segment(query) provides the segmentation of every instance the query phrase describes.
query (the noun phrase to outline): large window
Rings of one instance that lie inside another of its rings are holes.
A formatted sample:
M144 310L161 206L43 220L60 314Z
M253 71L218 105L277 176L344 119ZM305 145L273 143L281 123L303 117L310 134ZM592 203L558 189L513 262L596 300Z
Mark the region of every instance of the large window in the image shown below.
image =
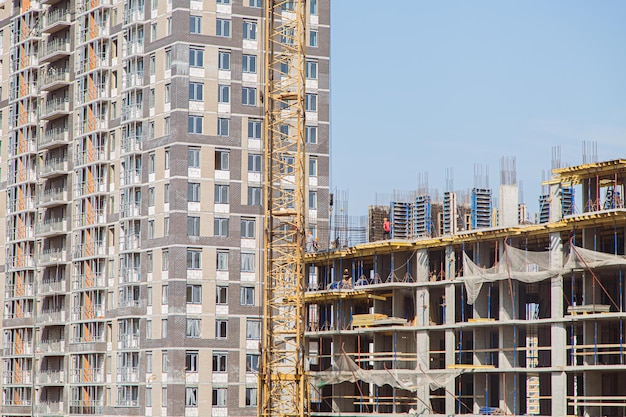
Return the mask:
M192 101L202 101L203 99L203 83L199 82L190 82L189 85L189 100Z
M243 39L246 40L256 40L257 38L257 21L245 20L243 22Z
M198 407L198 388L196 387L186 387L185 392L185 407L190 408L194 408Z
M230 119L228 118L218 118L217 121L218 122L217 131L218 136L227 137L229 136L229 131Z
M242 71L245 73L256 73L256 56L254 55L250 55L244 54L242 58Z
M241 272L254 272L255 270L255 254L253 253L247 253L243 252L245 253L241 253Z
M220 305L224 305L228 304L228 286L217 286L216 289L216 304Z
M216 262L216 270L221 271L227 271L228 269L228 252L223 250L221 251L217 251Z
M306 95L306 104L305 102L306 111L310 111L313 112L317 111L317 95L308 93Z
M305 137L306 143L315 144L317 143L317 126L306 126L305 131Z
M242 87L242 103L243 105L254 106L256 105L256 88L248 87Z
M229 185L217 184L215 186L215 203L218 204L228 204L229 202Z
M198 16L190 15L190 33L195 34L200 34L201 32L201 16Z
M188 133L193 134L202 134L203 130L203 116L189 115L188 118Z
M228 237L229 222L229 218L215 218L214 221L214 236L217 237Z
M310 30L309 35L309 46L312 47L317 47L318 45L318 31L316 30Z
M309 176L313 176L313 177L318 175L318 161L317 157L311 156L309 159Z
M228 150L223 150L219 149L215 151L215 169L218 170L222 170L226 171L229 170L229 156L230 154Z
M226 407L227 405L227 388L213 388L212 393L212 403L213 407Z
M201 259L202 251L199 249L188 249L187 252L187 269L197 269L195 270L201 269Z
M248 122L248 139L261 139L262 137L262 124L261 120L255 119L249 119Z
M262 204L262 191L260 187L248 187L248 205L253 206L261 206Z
M226 85L218 85L218 102L221 103L230 103L230 86Z
M253 306L254 304L254 287L241 287L240 300L240 304L243 306Z
M248 0L248 3L249 7L261 8L262 6L262 0Z
M204 51L203 49L195 48L190 48L189 51L189 63L191 67L203 67L203 59Z
M259 154L254 154L250 153L249 155L248 153L248 172L261 172L262 162L262 156Z
M186 372L198 372L199 368L199 355L198 351L187 351L186 354Z
M220 319L216 320L216 338L220 339L227 338L227 333L228 321L223 319Z
M199 338L201 335L201 319L195 318L187 318L186 321L186 337L193 338Z
M200 236L200 217L194 216L188 216L187 219L187 232L188 236L191 236L196 237Z
M246 322L246 339L251 340L256 340L260 339L261 329L261 322L260 320L252 319L248 319Z
M200 200L200 184L198 183L188 183L188 202L199 202Z
M317 208L317 192L315 191L309 191L309 203L308 208L312 210L316 210Z
M219 51L218 54L218 69L221 70L230 70L230 59L231 55L229 51Z
M257 373L259 369L260 354L246 354L246 373Z
M245 395L245 405L248 407L256 407L257 405L257 388L246 388Z
M227 367L227 353L225 352L215 352L217 353L213 353L213 366L212 371L215 372L227 372L228 368Z
M216 19L216 35L222 37L230 37L231 35L231 21L227 19L218 19L220 18Z
M186 302L189 304L201 304L202 300L202 286L198 284L188 284L186 287Z
M318 78L317 71L318 66L318 62L316 61L308 60L310 61L306 61L306 78L309 79L316 79Z
M244 238L255 238L255 219L250 219L242 218L241 221L241 237Z
M198 148L188 148L188 168L200 168L200 149Z

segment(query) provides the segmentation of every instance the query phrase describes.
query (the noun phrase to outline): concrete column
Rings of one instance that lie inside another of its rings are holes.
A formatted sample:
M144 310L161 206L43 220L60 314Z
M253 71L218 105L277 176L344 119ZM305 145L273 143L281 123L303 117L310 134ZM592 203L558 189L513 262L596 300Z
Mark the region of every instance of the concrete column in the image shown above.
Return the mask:
M430 366L430 339L428 331L425 330L421 330L416 333L417 360L420 367L426 372ZM430 406L430 389L428 384L424 384L418 388L416 393L417 399L417 414L423 413L428 414L430 411L426 409L425 403Z
M567 415L567 403L566 399L567 391L567 383L566 372L557 369L563 369L566 365L566 356L567 334L566 329L563 323L553 323L551 329L551 364L557 371L552 372L551 378L552 398L552 415ZM551 318L556 319L563 318L564 314L563 297L563 282L562 277L558 276L551 279ZM563 261L563 245L559 232L550 233L550 264L552 269L561 268Z
M422 287L417 289L416 294L416 324L419 326L427 326L430 322L430 313L429 292L427 287ZM429 268L429 258L427 249L418 249L416 257L416 269L417 267L415 278L417 282L428 282L429 280L428 272ZM429 364L428 360L425 364Z
M445 310L444 324L451 324L455 322L456 300L455 284L448 284L445 289L445 301L446 305ZM456 348L456 335L454 329L447 329L445 335L445 361L446 365L455 364L456 360L455 350ZM445 260L446 270L445 271L447 280L456 280L456 260L454 246L447 246L445 252L446 262ZM456 404L456 399L450 393L456 394L457 385L455 380L451 380L446 387L445 413L452 416L455 412Z
M559 222L562 218L562 212L561 189L561 184L550 184L550 211L549 222Z

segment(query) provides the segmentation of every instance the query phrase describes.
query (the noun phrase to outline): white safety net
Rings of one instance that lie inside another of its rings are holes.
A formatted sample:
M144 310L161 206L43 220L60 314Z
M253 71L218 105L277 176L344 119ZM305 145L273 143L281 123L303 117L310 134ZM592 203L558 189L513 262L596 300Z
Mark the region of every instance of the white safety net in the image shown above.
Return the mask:
M417 391L418 388L428 385L432 391L433 390L444 387L462 373L463 369L439 370L427 370L423 366L419 366L415 369L393 369L371 370L362 369L347 354L340 354L334 356L332 364L330 368L324 371L315 373L311 373L312 384L318 388L327 385L339 384L343 382L350 382L354 383L360 381L367 383L372 383L378 386L388 385L395 388L411 391Z

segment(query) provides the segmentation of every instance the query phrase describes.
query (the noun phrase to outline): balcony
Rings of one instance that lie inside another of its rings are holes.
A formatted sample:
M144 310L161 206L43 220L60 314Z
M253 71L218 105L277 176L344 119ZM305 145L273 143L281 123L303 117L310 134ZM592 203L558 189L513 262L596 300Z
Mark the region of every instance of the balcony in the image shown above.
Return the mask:
M105 319L105 312L104 305L100 304L93 304L90 306L78 306L72 308L71 320L74 321L88 320L101 319Z
M45 16L42 31L44 33L53 33L57 31L61 30L71 25L70 19L70 15L67 9L48 9L48 12Z
M43 107L41 115L41 120L52 120L69 114L70 110L69 99L70 98L65 97L61 98L55 98L47 101Z
M136 204L129 203L125 204L122 204L121 208L120 209L120 217L124 218L133 217L137 217L141 216L141 209L140 205Z
M141 281L141 274L139 268L121 268L119 278L120 284L137 283Z
M38 236L43 237L48 237L56 235L64 234L68 232L68 223L67 218L63 217L64 218L54 218L46 219L41 223L37 224L37 232Z
M47 295L57 293L66 293L66 280L63 278L59 280L49 280L41 281L39 285L38 289L41 295Z
M43 77L43 80L41 90L45 92L49 92L62 87L70 85L70 73L68 69L63 67L61 68L50 67L48 69Z
M36 144L34 139L25 139L17 143L9 143L8 149L8 153L9 157L13 157L21 154L28 153L35 153L37 150Z
M141 151L142 147L142 142L140 136L129 136L131 137L122 138L121 146L121 150L122 154L137 152Z
M38 259L38 264L43 266L49 264L67 263L67 254L66 250L62 249L58 249L43 249Z
M46 158L40 166L39 172L39 176L43 178L49 178L61 175L66 175L69 171L69 162L66 157L62 158Z
M71 400L70 403L70 409L69 407L70 414L91 415L98 415L103 414L104 404L104 400L100 399L101 400Z
M128 367L122 368L117 370L117 383L136 383L140 382L139 379L139 367Z
M14 127L23 127L29 125L37 125L39 121L39 118L37 114L34 110L29 110L31 111L22 111L17 118L17 123Z
M111 7L112 3L112 0L86 0L82 5L78 7L78 11L79 13L87 11L93 10L100 7Z
M30 385L33 383L32 374L31 370L22 370L20 371L4 371L2 374L2 385Z
M67 414L66 408L64 402L40 402L34 405L36 415L41 416L63 416Z
M25 68L32 67L38 67L39 65L39 56L35 53L36 54L32 54L24 55L20 58L17 61L17 66L18 64L20 70L27 69Z
M144 21L145 19L144 9L142 8L134 8L132 9L125 9L124 12L124 25L127 25L133 23L138 23Z
M28 96L37 96L38 92L38 86L36 82L29 83L23 83L18 86L16 86L10 90L10 99L24 98Z
M2 351L4 357L9 356L28 356L33 354L33 345L30 343L15 343L13 344L5 345Z
M70 373L70 383L105 383L103 368L83 368L81 369L72 369Z
M98 162L104 162L108 161L108 156L104 148L93 148L86 151L76 153L74 161L75 168L79 166L85 165Z
M108 130L108 121L107 117L95 117L88 121L81 122L75 123L75 131L77 135L84 135L89 133Z
M140 185L142 181L141 178L141 170L131 170L124 171L120 177L120 187L127 186L136 185Z
M94 194L108 193L106 185L103 181L98 181L92 180L89 182L83 182L75 184L75 188L74 189L76 197L82 197L87 195Z
M15 228L7 229L7 236L9 241L29 240L34 238L34 232L35 230L33 226L22 226Z
M108 27L98 24L95 25L88 28L82 28L80 35L80 43L83 43L94 40L100 37L106 37L110 36L110 32Z
M35 268L35 258L31 255L23 255L16 256L7 256L7 264L8 268L13 269L31 269Z
M128 105L122 109L121 116L121 122L132 120L143 119L143 105Z
M7 284L5 287L5 298L13 298L32 297L34 294L34 286L31 282L30 284Z
M49 61L53 61L63 56L69 56L71 52L70 44L70 40L67 38L56 38L51 41L45 44L40 52L40 61L43 62Z
M102 70L111 67L109 54L103 53L99 53L87 59L79 61L77 60L75 64L75 69L78 74L80 74L98 69Z
M108 252L104 241L98 241L85 244L78 244L74 247L73 256L74 259L83 258L96 257L100 257L107 256Z
M66 376L64 370L41 370L37 372L36 379L36 384L47 385L51 385L64 384L66 381Z
M42 310L38 315L36 319L36 323L40 325L60 324L64 324L66 320L66 312L63 310Z
M68 190L61 188L55 188L51 189L45 189L39 196L39 205L43 207L50 207L50 206L63 204L64 205L68 203Z
M69 144L70 139L69 130L60 128L56 128L52 129L49 129L45 131L44 135L39 137L38 145L40 150L50 148L57 146L65 145Z
M139 348L139 336L138 334L136 335L120 335L118 339L118 349L135 349Z
M135 235L123 236L119 238L119 251L127 251L138 250L140 247L140 234Z
M7 182L10 185L12 185L24 182L31 182L36 180L36 172L32 169L28 169L24 168L16 172L9 172Z
M122 89L126 89L139 88L144 86L144 75L142 71L137 73L125 74L122 81Z
M74 275L71 282L72 290L78 290L98 288L103 288L107 286L105 276L103 273L93 273L89 275L84 274Z
M31 211L35 210L35 205L33 196L27 196L22 198L9 201L7 206L7 210L9 214L14 214L21 211Z
M37 348L37 353L42 354L63 355L66 349L66 345L64 340L56 339L45 339L41 340Z
M95 210L89 213L79 213L74 216L74 227L83 227L92 226L98 224L102 224L106 222L106 217L103 210Z

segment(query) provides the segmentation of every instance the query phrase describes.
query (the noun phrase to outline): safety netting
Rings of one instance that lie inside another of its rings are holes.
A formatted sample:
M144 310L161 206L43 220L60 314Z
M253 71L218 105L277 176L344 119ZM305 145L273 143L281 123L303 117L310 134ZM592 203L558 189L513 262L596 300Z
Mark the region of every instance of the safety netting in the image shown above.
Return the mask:
M388 385L392 387L415 392L420 387L429 386L433 390L444 387L462 373L464 369L429 370L419 365L414 369L363 369L351 358L346 354L338 354L333 357L331 367L323 372L311 373L312 384L319 388L323 386L350 382L354 383L360 381L367 383L372 383L378 386Z
M626 265L626 257L621 255L615 255L591 250L571 245L567 259L562 266L552 267L550 259L551 255L549 251L530 251L516 248L506 245L498 262L490 267L483 267L473 262L467 254L463 252L463 279L467 293L467 302L472 306L478 297L483 284L502 280L511 279L526 283L536 283L551 278L555 278L570 273L574 270L599 268L610 266Z

